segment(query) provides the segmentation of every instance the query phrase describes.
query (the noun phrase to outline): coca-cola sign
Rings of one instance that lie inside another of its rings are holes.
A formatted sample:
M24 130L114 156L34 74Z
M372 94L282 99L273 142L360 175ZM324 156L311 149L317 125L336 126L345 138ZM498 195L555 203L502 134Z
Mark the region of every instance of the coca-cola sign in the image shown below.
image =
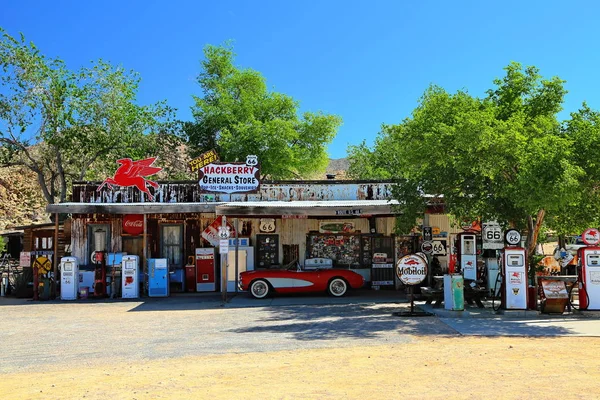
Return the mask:
M142 234L144 229L143 220L143 215L132 214L128 215L124 215L123 220L123 233L130 235L136 236Z

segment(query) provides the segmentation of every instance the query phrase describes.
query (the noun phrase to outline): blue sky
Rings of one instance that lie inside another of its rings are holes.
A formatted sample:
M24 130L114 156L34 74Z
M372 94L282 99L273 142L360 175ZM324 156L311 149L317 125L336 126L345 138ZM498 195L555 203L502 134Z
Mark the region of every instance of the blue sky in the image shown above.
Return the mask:
M180 119L191 119L192 96L201 94L194 77L199 73L203 46L233 39L239 66L256 69L266 77L269 87L292 96L301 102L301 110L320 111L340 115L345 122L329 150L331 158L345 157L348 144L372 143L382 123L397 123L410 114L424 90L433 82L451 91L464 88L474 95L482 95L511 60L537 66L545 77L557 75L566 80L567 94L564 119L585 100L592 108L600 109L600 28L596 20L600 12L600 2L590 1L343 1L312 0L268 1L55 1L3 0L0 12L0 25L12 35L22 32L48 56L58 56L74 69L100 58L139 72L142 78L139 101L147 104L164 98L177 109Z

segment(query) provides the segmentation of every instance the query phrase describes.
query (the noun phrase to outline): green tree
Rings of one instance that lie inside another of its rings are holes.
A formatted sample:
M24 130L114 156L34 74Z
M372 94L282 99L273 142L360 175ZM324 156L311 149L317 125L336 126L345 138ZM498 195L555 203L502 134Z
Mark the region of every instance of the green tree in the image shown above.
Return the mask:
M575 151L576 133L567 131L557 118L565 95L564 82L558 78L543 79L535 67L522 68L519 63L512 63L505 68L507 75L494 81L494 86L483 99L475 97L462 90L452 95L439 87L433 86L426 91L411 116L399 125L384 125L371 152L377 154L370 166L355 165L365 162L363 149L359 146L349 148L351 164L359 176L363 171L386 169L394 173L397 185L392 192L400 203L403 213L398 220L398 229L406 231L414 225L415 216L423 212L432 195L444 202L449 213L459 218L466 218L503 221L515 227L528 229L528 251L532 253L546 215L558 217L581 201L581 182L588 171L582 167L584 160L575 160L579 156L590 158ZM551 223L561 224L559 219L550 218ZM571 130L581 132L571 122Z
M16 39L0 29L0 65L2 69L0 99L0 166L21 165L34 172L46 202L66 201L71 180L98 179L106 169L102 166L122 155L133 157L147 155L149 144L155 143L158 137L171 135L173 127L172 110L163 102L148 106L140 106L135 103L140 79L138 75L100 60L92 65L75 72L68 69L62 60L43 56L33 43L27 43L23 35ZM108 171L114 170L113 164Z
M185 124L184 130L187 135L192 154L196 155L214 148L223 161L244 161L248 154L258 155L262 175L274 179L306 177L324 170L328 161L326 146L333 140L342 120L336 116L320 113L305 112L300 118L298 114L298 102L287 95L267 90L265 78L257 71L250 69L241 69L233 65L234 55L230 45L220 46L207 45L204 49L205 58L202 62L202 70L198 77L198 82L203 92L203 97L194 97L195 104L192 108L194 121Z

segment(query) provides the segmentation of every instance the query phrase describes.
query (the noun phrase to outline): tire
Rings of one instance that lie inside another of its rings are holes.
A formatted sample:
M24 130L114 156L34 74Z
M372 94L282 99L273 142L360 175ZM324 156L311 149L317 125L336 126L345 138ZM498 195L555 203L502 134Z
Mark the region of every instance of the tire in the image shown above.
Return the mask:
M250 292L253 297L257 299L263 299L267 297L270 293L270 287L267 281L263 279L257 279L251 283L250 288Z
M329 282L328 287L328 293L332 296L337 297L341 297L345 295L347 293L348 289L348 285L346 281L344 279L337 277L338 278L334 278Z

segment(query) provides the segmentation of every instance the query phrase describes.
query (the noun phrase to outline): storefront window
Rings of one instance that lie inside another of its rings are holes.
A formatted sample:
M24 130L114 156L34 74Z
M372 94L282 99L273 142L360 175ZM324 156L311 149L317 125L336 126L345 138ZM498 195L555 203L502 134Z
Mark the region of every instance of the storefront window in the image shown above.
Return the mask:
M176 266L180 267L183 266L183 260L182 229L182 225L162 225L162 244L161 248L162 257L168 259L169 266Z

